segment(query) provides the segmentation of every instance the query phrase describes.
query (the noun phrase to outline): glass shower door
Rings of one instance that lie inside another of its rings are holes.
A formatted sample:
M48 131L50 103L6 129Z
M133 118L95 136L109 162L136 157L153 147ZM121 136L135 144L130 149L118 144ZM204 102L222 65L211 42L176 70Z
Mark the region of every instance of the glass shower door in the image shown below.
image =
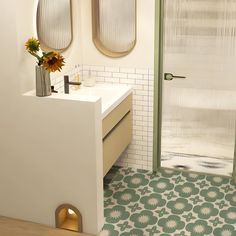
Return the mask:
M234 152L235 136L236 85L236 1L215 1L207 0L203 1L187 0L165 0L164 53L164 68L162 126L162 160L161 164L163 167L176 168L201 172L229 175L232 173Z

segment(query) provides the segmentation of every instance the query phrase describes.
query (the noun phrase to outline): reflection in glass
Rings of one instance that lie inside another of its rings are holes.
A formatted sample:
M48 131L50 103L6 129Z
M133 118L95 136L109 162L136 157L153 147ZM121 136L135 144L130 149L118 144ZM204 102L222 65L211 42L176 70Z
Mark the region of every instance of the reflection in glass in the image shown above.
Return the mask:
M72 40L72 27L71 4L71 0L39 0L37 12L37 29L38 37L42 46L51 49L60 50L64 50L69 47Z
M136 41L136 0L92 0L93 10L93 37L94 43L98 50L104 54L108 56L115 57L120 57L126 55L134 48Z
M195 171L205 172L226 175L232 174L232 166L234 154L235 136L236 85L235 75L236 71L235 63L236 59L236 1L215 1L207 0L203 1L187 0L165 0L165 28L164 71L178 75L183 75L188 78L183 80L177 79L170 81L164 81L163 92L163 115L162 138L162 155L170 161L163 161L162 165L166 167L173 167L177 165L185 165L186 168Z

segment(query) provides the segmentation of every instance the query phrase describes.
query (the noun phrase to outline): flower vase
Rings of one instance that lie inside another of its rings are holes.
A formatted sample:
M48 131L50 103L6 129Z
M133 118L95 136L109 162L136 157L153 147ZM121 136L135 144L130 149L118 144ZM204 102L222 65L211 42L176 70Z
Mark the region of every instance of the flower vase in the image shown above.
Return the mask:
M41 66L37 66L35 67L36 75L36 96L41 97L50 96L51 94L51 87L50 72L46 70Z

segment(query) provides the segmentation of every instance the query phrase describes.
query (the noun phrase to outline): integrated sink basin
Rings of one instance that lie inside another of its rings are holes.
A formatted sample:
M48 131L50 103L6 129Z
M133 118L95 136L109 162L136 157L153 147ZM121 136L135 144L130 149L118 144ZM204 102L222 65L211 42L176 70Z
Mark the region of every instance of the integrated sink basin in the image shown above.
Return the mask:
M101 98L102 104L102 119L104 118L118 105L129 95L132 93L132 87L130 86L122 85L118 85L98 84L94 85L96 86L90 87L86 87L82 85L81 85L79 89L75 90L74 91L71 87L69 96L76 96L80 97L84 100L88 99L88 100Z
M78 86L70 86L70 90L69 94L65 94L64 92L54 93L47 97L43 97L43 99L56 99L71 100L75 100L83 102L84 101L95 102L100 99L101 99L102 107L102 119L103 119L116 107L127 97L131 94L132 94L132 87L127 85L111 84L96 84L95 86L91 87L86 87L82 85L78 88ZM34 96L36 95L35 90L31 90L31 91L25 93L24 96Z

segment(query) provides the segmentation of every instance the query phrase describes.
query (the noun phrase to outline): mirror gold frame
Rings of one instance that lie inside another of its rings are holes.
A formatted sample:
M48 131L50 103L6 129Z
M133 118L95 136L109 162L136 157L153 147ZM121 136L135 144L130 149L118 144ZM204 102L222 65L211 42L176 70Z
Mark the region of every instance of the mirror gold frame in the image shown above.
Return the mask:
M135 10L134 21L135 26L134 29L135 33L134 34L134 38L132 42L132 46L129 49L129 50L122 51L122 50L118 52L119 51L114 51L110 49L107 48L106 45L103 44L99 36L100 22L100 13L99 0L91 0L92 2L92 28L93 42L95 46L100 52L106 56L110 57L115 58L123 57L129 54L134 48L136 44L137 38L137 1L135 0L135 7L134 12Z
M64 17L64 21L62 17L63 16L58 17L56 10L63 10L58 8L58 9L54 8L50 14L50 17L53 17L57 20L53 21L48 20L50 22L44 23L46 22L40 23L40 20L45 20L47 21L47 17L46 15L44 19L40 19L40 8L39 10L40 5L39 5L41 0L38 0L37 11L37 20L36 18L37 25L37 32L38 38L43 49L45 50L49 50L64 51L69 48L73 40L73 31L72 10L72 0L68 0L69 5L69 9L65 16ZM64 22L67 20L68 23L67 26L61 26L63 25L59 22ZM55 3L58 4L58 0L54 0ZM55 28L57 25L57 30L55 34ZM48 1L52 4L52 0ZM67 30L66 35L65 34L65 29ZM54 31L53 33L52 29L53 27ZM50 10L52 9L48 9L46 10ZM65 21L65 17L67 18Z

